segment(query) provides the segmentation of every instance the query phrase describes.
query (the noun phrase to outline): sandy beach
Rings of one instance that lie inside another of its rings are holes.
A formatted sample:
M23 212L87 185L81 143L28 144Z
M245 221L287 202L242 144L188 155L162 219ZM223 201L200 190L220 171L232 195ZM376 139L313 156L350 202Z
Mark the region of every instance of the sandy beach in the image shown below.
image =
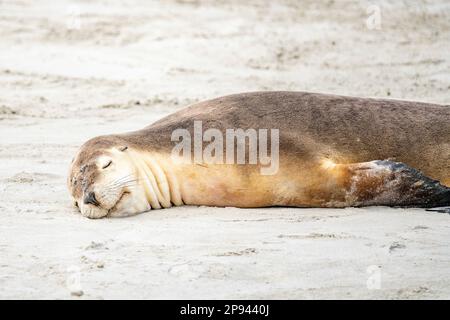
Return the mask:
M9 0L0 3L0 299L311 299L450 299L450 215L422 210L380 207L336 209L267 208L257 209L182 207L147 212L131 218L91 220L82 217L72 205L66 185L69 164L78 147L90 137L139 129L193 102L233 93L261 90L293 90L423 101L449 105L450 98L450 1L248 1L47 1Z

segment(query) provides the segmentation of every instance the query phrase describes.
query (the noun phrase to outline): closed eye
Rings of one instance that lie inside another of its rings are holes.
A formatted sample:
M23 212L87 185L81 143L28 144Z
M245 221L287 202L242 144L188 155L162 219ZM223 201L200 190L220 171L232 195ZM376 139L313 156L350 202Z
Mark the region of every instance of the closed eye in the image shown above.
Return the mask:
M108 167L112 164L112 160L109 160L111 161L107 161L109 162L103 166L102 169L106 169Z

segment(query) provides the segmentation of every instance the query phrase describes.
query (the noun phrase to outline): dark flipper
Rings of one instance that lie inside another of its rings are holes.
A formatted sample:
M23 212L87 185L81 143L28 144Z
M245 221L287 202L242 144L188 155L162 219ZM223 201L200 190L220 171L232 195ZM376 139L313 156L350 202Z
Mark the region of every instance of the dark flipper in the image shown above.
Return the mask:
M426 176L421 172L402 163L385 160L381 161L374 161L347 165L347 169L351 179L350 187L348 191L351 195L356 205L378 205L401 206L411 206L431 208L432 207L443 207L450 206L450 189L437 181Z
M444 207L442 208L438 208L426 209L426 211L431 211L435 212L444 213L450 214L450 207Z

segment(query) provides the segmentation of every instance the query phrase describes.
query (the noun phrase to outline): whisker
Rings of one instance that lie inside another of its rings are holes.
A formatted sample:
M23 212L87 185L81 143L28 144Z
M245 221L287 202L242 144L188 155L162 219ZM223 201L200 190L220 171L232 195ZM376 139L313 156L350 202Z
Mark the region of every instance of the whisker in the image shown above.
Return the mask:
M99 194L100 197L102 197L109 194L109 195L114 193L114 191L118 191L120 189L124 187L131 188L136 187L139 185L136 183L128 183L130 184L126 184L112 188L103 189Z
M120 178L110 182L108 185L109 185L121 182L128 179L134 175L130 174L125 176L124 176Z
M109 193L101 194L100 197L103 198L107 198L111 196L112 196L116 197L117 195L116 193L108 192Z
M134 185L136 185L140 184L136 181L129 181L131 182L126 182L118 185L102 188L102 190L113 190L118 189L129 186Z
M131 184L137 184L139 181L139 179L135 179L137 180L133 180L125 181L119 184L111 185L105 187L104 189L111 189L118 188Z
M129 174L125 175L115 180L117 181L127 178L133 175L134 174Z
M112 186L120 184L125 183L132 181L137 181L141 179L137 178L138 179L131 179L118 181L112 182L106 185L108 186Z
M138 178L134 178L134 174L129 174L115 180L105 185L99 193L98 196L102 198L105 197L112 195L116 192L123 188L132 188L137 187L142 179Z

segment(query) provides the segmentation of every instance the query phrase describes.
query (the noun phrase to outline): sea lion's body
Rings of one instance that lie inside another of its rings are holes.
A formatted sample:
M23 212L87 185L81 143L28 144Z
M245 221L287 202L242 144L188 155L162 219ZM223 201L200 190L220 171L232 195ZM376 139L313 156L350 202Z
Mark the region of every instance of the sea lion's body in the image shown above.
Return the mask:
M450 106L405 101L359 98L298 92L254 92L227 96L195 104L171 115L141 130L129 133L96 138L85 144L89 151L86 155L92 154L96 146L126 145L133 150L151 155L160 164L163 172L170 172L176 183L182 204L251 207L280 206L321 207L335 207L377 205L410 206L441 206L450 205ZM274 175L261 175L259 164L247 164L176 163L170 159L174 144L171 138L175 129L186 129L193 133L194 121L201 121L203 131L212 128L225 133L226 129L279 129L279 169ZM88 156L83 156L78 165Z

